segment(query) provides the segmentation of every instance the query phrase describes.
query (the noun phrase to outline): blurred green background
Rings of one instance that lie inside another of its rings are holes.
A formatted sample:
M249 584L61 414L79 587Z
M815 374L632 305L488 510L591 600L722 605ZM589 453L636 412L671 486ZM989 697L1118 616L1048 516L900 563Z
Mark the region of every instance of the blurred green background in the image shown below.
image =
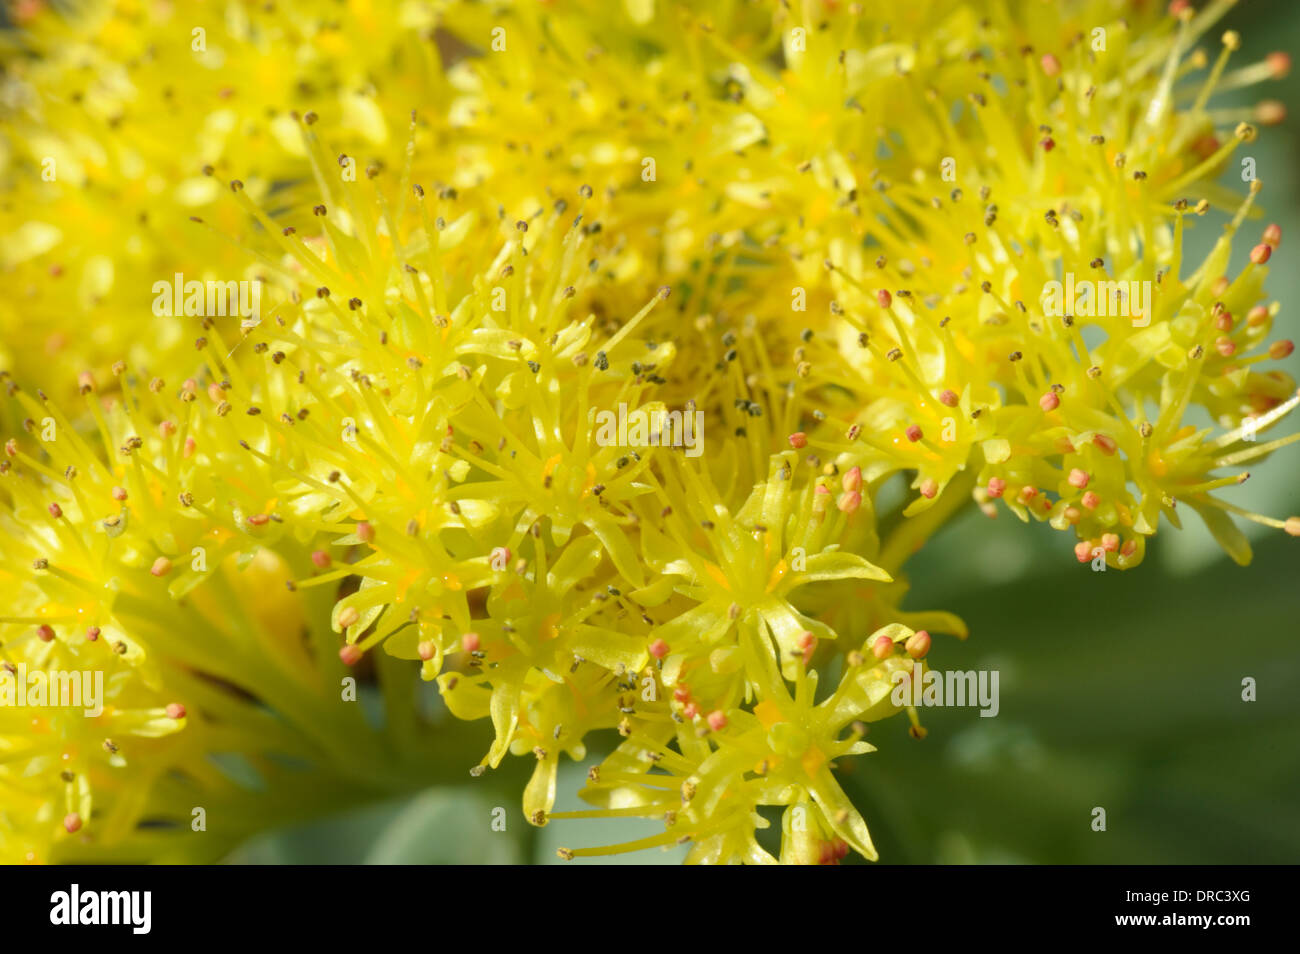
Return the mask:
M842 782L868 821L883 863L1294 863L1300 859L1300 541L1248 523L1255 563L1244 569L1226 559L1196 516L1187 514L1181 534L1165 526L1141 568L1100 573L1076 562L1070 540L1042 525L1022 525L1005 510L992 522L972 508L909 564L911 607L954 610L971 626L969 641L940 640L933 659L942 668L1000 670L1001 711L997 718L979 718L977 709L924 709L928 739L914 742L899 718L872 727L878 753L844 762ZM518 807L530 760L510 759L502 770L476 780L253 839L229 859L249 863L558 863L556 847L613 842L654 830L633 822L555 822L539 832L526 824ZM1293 115L1236 153L1255 157L1266 217L1247 224L1233 260L1238 268L1265 221L1279 222L1285 238L1270 267L1269 292L1284 304L1276 335L1300 340L1300 270L1291 264L1300 245L1300 71L1283 80L1213 99L1216 108L1273 97L1287 103ZM1300 51L1300 4L1290 0L1252 0L1235 8L1222 26L1241 30L1245 45L1232 64L1254 62L1273 50ZM1221 494L1236 504L1278 517L1300 513L1299 445L1254 468L1250 483ZM575 795L586 768L562 762L557 810L581 807ZM1197 222L1193 248L1204 252L1219 234L1227 216L1214 213ZM611 863L677 863L685 854L681 849L615 857ZM1093 807L1105 807L1107 831L1092 831ZM1242 679L1257 682L1257 702L1242 702ZM494 807L505 808L506 831L494 831L490 823ZM1236 159L1223 180L1244 193ZM1216 55L1218 28L1201 45ZM1295 376L1300 354L1282 365ZM1297 430L1293 420L1269 437Z

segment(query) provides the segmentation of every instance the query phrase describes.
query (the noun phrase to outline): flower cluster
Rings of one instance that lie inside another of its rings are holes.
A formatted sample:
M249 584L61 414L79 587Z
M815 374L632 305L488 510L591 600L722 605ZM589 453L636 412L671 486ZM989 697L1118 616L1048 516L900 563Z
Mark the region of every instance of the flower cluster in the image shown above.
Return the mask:
M693 862L825 862L877 853L834 768L869 751L868 724L905 711L914 739L926 731L892 690L926 672L934 633L967 636L956 616L904 608L907 558L966 503L1075 532L1077 558L1128 569L1181 503L1198 512L1234 560L1251 555L1232 513L1300 535L1300 522L1249 514L1213 494L1291 438L1256 440L1299 402L1292 379L1263 363L1288 357L1262 286L1281 231L1264 227L1244 263L1232 264L1234 237L1253 216L1258 182L1238 196L1213 180L1282 108L1210 109L1212 94L1285 73L1286 56L1230 71L1231 31L1213 61L1197 46L1229 4L1191 6L929 2L887 14L873 5L653 4L329 3L320 16L235 0L189 18L167 3L105 3L73 22L38 4L23 6L7 88L0 265L15 292L0 305L0 344L11 357L0 510L9 601L0 619L0 662L107 673L104 713L0 716L0 852L5 857L182 857L196 790L240 834L293 813L314 791L391 790L428 781L422 762L461 753L403 713L417 672L459 720L490 719L494 741L454 770L480 776L512 754L536 761L522 804L529 822L636 816L663 828L627 845L562 849L565 858L689 842ZM162 317L149 307L155 282L176 274L258 284L261 312L244 321L202 309ZM607 755L589 770L585 812L554 812L560 755L585 762L589 745ZM1184 262L1184 231L1217 207L1233 216L1204 262ZM379 734L336 687L360 677L380 687L389 717ZM270 800L212 767L214 752L256 764ZM879 513L883 488L900 475L913 494L897 513ZM771 807L784 809L779 853L755 836Z

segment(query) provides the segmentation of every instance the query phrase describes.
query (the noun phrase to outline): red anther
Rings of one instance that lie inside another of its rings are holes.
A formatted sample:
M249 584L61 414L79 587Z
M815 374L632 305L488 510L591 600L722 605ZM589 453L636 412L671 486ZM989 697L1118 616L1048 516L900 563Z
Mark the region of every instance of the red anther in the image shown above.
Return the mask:
M1234 319L1231 313L1225 310L1215 318L1214 323L1217 330L1226 332L1232 330L1234 323Z
M1230 357L1236 352L1236 345L1230 338L1224 337L1216 338L1215 346L1216 352L1223 357Z
M834 845L834 854L837 859L842 859L848 855L850 849L848 843L841 839L837 839Z
M1262 305L1257 305L1250 310L1247 315L1247 324L1252 327L1256 327L1267 322L1269 315L1268 309Z
M1125 557L1130 557L1137 551L1137 542L1131 539L1124 542L1120 550L1121 555Z
M1215 298L1219 298L1227 291L1231 284L1229 279L1225 276L1221 276L1215 279L1211 286L1211 293Z
M938 483L932 478L924 478L921 483L919 489L922 496L928 499L932 499L937 495L938 489Z
M62 517L63 513L58 503L51 503L47 508L52 517L57 519Z
M184 719L187 714L187 709L183 704L177 703L171 703L166 706L165 711L167 717L176 720Z
M354 666L363 658L363 652L358 646L351 644L347 644L340 648L339 652L339 656L342 662L349 667Z
M877 291L876 296L879 305L883 308L889 308L892 301L892 295L886 290L882 289Z
M1294 350L1294 345L1292 341L1288 339L1283 339L1270 344L1268 351L1270 358L1277 360L1283 359L1291 355Z
M340 628L345 630L356 624L360 618L360 613L354 606L349 606L344 608L339 612L338 621Z
M883 660L893 654L894 650L894 643L889 637L882 635L877 638L872 644L871 649L872 654L875 658Z
M1196 138L1190 147L1197 157L1203 160L1211 158L1218 150L1221 144L1216 136L1207 133Z
M715 710L709 713L706 720L711 730L716 732L726 727L728 723L726 715L720 710Z
M1071 441L1066 437L1060 437L1055 441L1054 446L1057 452L1061 454L1071 454L1075 452L1075 448Z
M1068 506L1063 513L1068 523L1073 526L1077 524L1081 518L1081 513L1078 508L1072 506Z
M361 521L356 524L355 533L358 539L364 543L371 543L375 538L375 529L368 521Z
M1290 55L1282 51L1274 51L1265 58L1274 79L1280 79L1285 77L1290 72L1291 66L1291 59Z
M1300 537L1300 517L1294 516L1287 518L1284 524L1285 532L1290 535Z
M1045 152L1049 152L1053 150L1056 144L1052 138L1048 137L1040 140L1039 145L1043 148Z
M683 709L683 717L689 720L692 720L698 716L699 712L697 704L693 701L686 704Z
M184 445L183 456L186 458L193 456L197 447L197 444L194 438L190 437L185 440Z
M1286 104L1280 101L1270 99L1261 101L1254 106L1254 120L1261 125L1270 126L1278 125L1285 121L1288 114Z
M177 427L175 423L169 420L165 420L159 423L159 432L162 437L165 438L172 436L176 431Z
M1116 452L1118 445L1114 439L1104 434L1097 434L1093 437L1092 442L1100 451L1108 456L1112 455Z
M1040 408L1045 412L1050 412L1056 410L1060 404L1059 396L1054 391L1050 391L1043 394L1038 401Z
M207 389L207 393L210 399L213 403L218 404L224 400L224 392L218 382L211 382Z
M420 659L424 661L432 660L435 657L437 648L434 642L430 640L425 640L418 643L417 649L417 653Z
M463 634L461 641L463 651L471 653L476 652L480 649L481 642L479 634L471 631Z
M795 449L802 449L807 446L807 435L803 432L795 432L789 435L788 440L791 447Z
M83 822L79 813L73 812L66 815L63 821L63 826L68 833L76 833L82 826Z
M689 688L685 687L679 687L674 689L673 696L674 700L684 704L690 701L691 695Z
M1191 9L1190 0L1171 0L1168 8L1168 12L1171 17L1177 18Z
M1280 226L1275 223L1267 226L1263 232L1262 241L1275 249L1280 245L1282 233Z
M1030 485L1026 485L1019 490L1018 498L1020 501L1026 503L1033 500L1037 496L1039 492L1037 488Z
M1077 489L1082 489L1086 487L1090 480L1090 476L1087 472L1077 468L1073 468L1070 472L1067 479L1068 483Z
M650 654L658 659L663 659L668 655L670 648L668 644L662 639L656 639L650 644L649 649Z
M1267 263L1272 255L1272 248L1269 244L1260 243L1253 248L1250 254L1250 259L1252 263L1259 265Z
M1040 60L1040 64L1045 75L1049 77L1055 77L1061 73L1061 64L1058 58L1054 55L1050 53L1044 53Z
M860 489L862 485L862 473L860 467L855 466L844 474L841 481L842 487L845 491L856 491Z
M905 642L905 649L908 655L914 659L924 658L930 650L932 641L929 633L924 630L918 630Z
M905 434L910 442L917 442L922 438L923 434L922 429L917 425L913 424L906 429Z
M96 626L91 626L86 631L86 639L89 641L97 641L101 633L101 629Z
M1091 559L1092 555L1092 545L1087 541L1080 541L1075 545L1074 550L1078 562L1085 563Z
M1084 493L1081 498L1081 502L1086 509L1094 510L1099 506L1100 500L1099 496L1093 491L1089 490Z
M246 521L249 525L256 526L261 526L267 524L270 520L270 516L266 514L255 514L247 517Z
M1101 538L1101 548L1108 552L1115 552L1119 550L1120 539L1117 533L1104 533Z
M993 498L1001 498L1007 486L1003 479L998 477L993 477L988 480L987 489L988 495Z
M52 642L55 638L55 631L47 624L43 624L37 628L36 633L39 639L44 642Z
M120 502L128 499L128 494L125 488L118 486L114 486L111 491L111 496L116 500Z
M861 494L857 491L851 491L841 495L837 504L838 509L846 514L853 514L858 510L861 504Z
M172 570L172 564L170 560L165 557L158 557L151 566L150 573L156 577L161 577L166 575Z
M960 400L959 396L952 390L946 388L939 396L940 402L949 407L953 407L957 406Z
M324 569L329 567L332 562L330 555L324 551L320 550L312 551L311 558L312 562L317 568Z

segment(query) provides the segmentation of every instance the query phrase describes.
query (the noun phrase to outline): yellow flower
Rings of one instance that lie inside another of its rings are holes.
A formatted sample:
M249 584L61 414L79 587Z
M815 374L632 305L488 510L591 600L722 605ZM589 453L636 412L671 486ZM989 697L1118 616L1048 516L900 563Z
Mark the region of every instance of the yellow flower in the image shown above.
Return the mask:
M1284 58L1228 70L1240 39L1229 32L1214 63L1194 48L1229 4L1166 15L1152 5L920 2L891 11L877 5L344 3L300 11L241 1L189 10L150 0L28 10L8 43L0 214L0 338L10 370L0 507L8 606L0 618L0 661L104 669L110 706L100 718L0 710L0 850L6 858L196 858L211 850L179 839L198 791L232 838L290 816L500 766L508 753L536 760L521 801L527 819L634 816L663 821L663 831L623 845L562 851L568 858L690 841L692 862L814 863L877 855L864 821L835 780L840 760L869 752L865 724L906 711L913 738L925 737L916 711L893 701L894 682L923 676L933 631L967 636L951 613L903 608L909 556L968 501L1076 532L1078 557L1131 568L1180 501L1198 511L1235 560L1250 558L1231 513L1300 534L1300 523L1247 513L1212 494L1294 437L1255 441L1300 402L1290 377L1255 365L1290 356L1262 287L1281 232L1270 225L1243 265L1230 254L1260 189L1240 200L1213 181L1239 145L1280 114L1271 103L1240 112L1210 107L1213 94L1283 73ZM155 283L183 279L252 282L262 305L256 316L155 311ZM435 683L453 717L493 722L487 753L428 732L403 706L417 678ZM560 752L579 762L614 732L621 740L583 789L592 811L554 814ZM1184 263L1184 231L1214 206L1236 214L1203 263ZM388 715L380 740L343 691L381 700ZM914 492L896 513L878 513L885 484L900 473ZM759 844L771 806L784 807L780 852Z
M710 714L709 730L698 730L688 721L653 720L634 733L592 775L583 796L600 808L549 815L551 819L642 817L663 820L665 832L629 843L599 848L560 849L561 857L595 856L685 842L693 843L688 861L700 863L772 863L777 861L755 841L754 831L769 825L758 812L759 806L789 806L783 823L782 862L813 863L839 859L843 845L874 861L877 856L864 821L831 774L836 759L876 751L861 739L867 724L898 712L892 700L896 673L920 669L913 658L894 649L909 645L914 633L897 624L874 633L859 651L852 652L840 687L816 705L818 674L800 661L792 693L773 661L772 637L762 623L742 621L736 648L756 699L748 710L735 706Z

